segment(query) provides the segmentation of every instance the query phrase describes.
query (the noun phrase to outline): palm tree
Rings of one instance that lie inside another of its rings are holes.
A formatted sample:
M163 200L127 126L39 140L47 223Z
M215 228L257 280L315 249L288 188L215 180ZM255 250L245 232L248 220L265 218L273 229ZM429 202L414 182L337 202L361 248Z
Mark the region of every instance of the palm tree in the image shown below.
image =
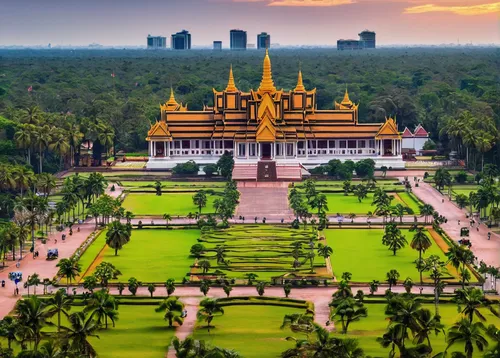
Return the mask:
M26 149L26 158L29 165L31 165L31 149L35 142L34 131L35 133L36 127L31 124L21 124L18 131L15 134L14 138L18 147Z
M48 144L48 148L58 154L60 158L60 169L63 169L63 161L64 157L70 150L70 144L65 131L63 130L56 130L53 134L51 142Z
M251 286L253 281L257 278L258 278L258 275L254 273L246 273L245 276L246 279L248 280L247 285Z
M370 282L369 286L370 294L373 295L374 293L378 291L378 286L379 288L380 282L378 280L374 280Z
M198 263L199 267L202 269L203 274L207 273L211 266L210 262L207 260L202 260Z
M202 208L206 206L207 202L207 198L205 193L203 190L199 190L193 197L193 204L199 208L199 214L201 214L201 212Z
M341 323L342 327L342 334L347 334L350 323L358 321L362 318L367 317L367 310L362 303L358 301L351 297L341 297L343 298L334 299L330 305L334 308L330 319Z
M386 275L386 281L388 282L389 286L389 290L392 291L392 286L395 286L400 276L399 272L397 270L391 269Z
M19 189L22 197L25 190L29 189L34 179L34 175L32 170L24 166L19 166L14 169L13 174L15 182L16 189Z
M95 334L99 327L98 323L92 317L84 312L75 312L70 315L68 319L70 326L68 327L62 327L64 332L62 335L62 340L64 345L68 345L70 350L76 352L85 357L93 358L98 356L94 348L88 340L89 337L94 337L99 338L99 336Z
M170 214L166 213L164 215L163 213L163 218L166 222L166 227L168 230L169 222L170 221L172 220L172 216Z
M422 260L422 252L424 252L431 247L432 244L429 238L424 231L424 227L418 227L417 226L416 231L410 244L410 247L415 250L418 250L419 254L419 262L423 261ZM420 271L420 284L424 283L423 282L423 274L422 270L418 270Z
M217 264L221 264L220 263L224 264L225 262L225 247L224 245L220 245L216 247L216 256Z
M333 249L329 246L327 245L319 244L317 249L318 253L319 256L324 258L325 260L329 258L333 253Z
M72 258L68 259L67 258L63 258L57 263L56 267L60 268L59 269L57 274L63 277L66 277L67 281L67 293L69 293L69 285L72 280L76 278L81 271L81 265L76 260Z
M70 311L72 306L72 298L66 294L65 289L59 289L54 295L49 298L48 302L47 311L50 318L57 314L57 322L58 332L60 331L61 325L61 313L67 317L69 316L68 311Z
M17 319L12 316L5 316L0 322L0 337L7 339L7 345L8 349L11 349L12 343L16 341L18 337L18 333L20 329L20 325Z
M165 285L167 292L168 297L175 292L176 287L175 286L175 280L171 278L172 279L168 279L165 283Z
M124 245L130 241L131 233L130 229L119 221L117 220L108 225L108 230L106 234L106 244L115 250L115 256L117 256L118 250L122 249Z
M48 146L51 141L51 128L47 125L43 125L45 126L40 126L35 128L34 134L34 138L37 148L38 146L39 160L39 173L43 173L43 155L44 151Z
M184 309L184 304L180 301L179 301L178 297L174 297L172 296L162 301L159 305L155 310L157 312L165 312L164 319L169 322L169 327L172 327L174 322L178 324L179 326L183 324L184 318L182 317L182 313Z
M206 322L208 331L210 334L210 325L212 321L216 316L224 314L224 310L218 302L218 300L214 299L206 298L200 302L200 308L197 314L198 320L202 320Z
M488 346L488 342L485 337L485 333L486 329L482 322L477 322L473 323L466 318L462 318L449 329L447 339L448 344L446 350L457 343L465 345L466 358L473 358L474 344L481 352Z
M318 215L320 215L320 213L328 210L328 202L327 198L325 194L317 194L311 202L311 207L313 208L317 208L318 212Z
M427 345L432 349L430 338L430 336L433 332L436 336L440 333L444 333L444 326L440 320L440 316L432 315L430 310L423 308L417 311L418 329L415 330L414 335L414 339L417 344L421 344L425 341L427 341Z
M43 327L52 325L48 320L49 314L46 309L46 304L36 296L30 296L29 298L21 300L16 303L15 312L20 325L25 327L29 330L34 342L34 351L37 351L41 339Z
M265 291L266 283L267 282L262 281L260 282L258 282L256 286L256 289L259 296L263 296Z
M51 192L56 186L56 179L54 175L47 173L42 173L37 175L36 180L36 186L38 191L42 192L45 196L49 196Z
M425 205L420 206L420 212L421 216L424 216L424 220L425 224L428 224L428 217L433 215L434 211L435 211L432 205L428 204L423 204Z
M400 229L393 223L389 223L385 228L384 234L382 239L382 243L386 246L392 251L393 251L393 255L396 255L396 252L401 249L404 248L407 243L406 237L402 235Z
M478 288L471 287L464 289L459 289L454 300L458 305L460 311L471 323L476 316L480 321L485 322L486 318L481 312L481 308L487 308L491 313L497 317L500 317L499 312L494 308L493 303L486 299L482 290Z
M114 297L108 294L105 290L100 290L102 291L95 292L92 296L84 310L87 312L91 312L90 318L96 318L98 324L102 326L102 322L103 318L105 322L105 329L109 328L108 327L108 319L111 320L113 327L115 327L115 321L118 320L118 306L117 302Z

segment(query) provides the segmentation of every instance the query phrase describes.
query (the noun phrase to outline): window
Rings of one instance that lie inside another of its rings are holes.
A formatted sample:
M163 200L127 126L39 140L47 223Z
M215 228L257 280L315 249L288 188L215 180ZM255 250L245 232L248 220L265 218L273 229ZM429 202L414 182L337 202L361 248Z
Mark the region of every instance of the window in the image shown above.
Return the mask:
M326 149L327 147L327 141L325 140L319 140L318 143L318 148L322 149Z
M211 147L211 142L209 141L204 141L204 145L203 143L205 149L210 149Z
M365 140L359 140L358 143L358 148L366 148L366 144Z
M371 148L375 148L375 140L369 140L369 147Z
M244 143L239 143L238 146L238 152L240 157L242 157L246 156L246 144Z
M335 145L336 141L334 140L330 140L329 143L329 148L333 148L337 147Z
M249 155L253 157L257 156L257 147L256 143L250 143L249 146Z
M282 150L282 143L276 143L276 154L274 155L279 156L283 155Z
M183 140L182 143L182 148L185 149L189 149L190 147L190 141L188 140Z
M194 148L199 149L200 147L200 143L199 143L200 141L199 140L195 140L194 143Z
M234 143L233 141L225 140L224 143L224 148L227 149L233 149L234 147Z
M315 149L317 144L318 143L314 140L310 140L308 144L308 148L311 149Z
M356 141L354 140L349 140L348 143L348 148L351 149L356 148Z
M298 149L304 149L305 145L306 144L302 141L300 141L297 143Z
M286 146L286 155L289 156L294 156L294 144L292 143L287 143Z
M345 140L341 140L340 143L340 148L346 148L346 141Z
M174 143L174 147L175 149L179 149L181 148L180 146L181 142L179 141L175 141Z

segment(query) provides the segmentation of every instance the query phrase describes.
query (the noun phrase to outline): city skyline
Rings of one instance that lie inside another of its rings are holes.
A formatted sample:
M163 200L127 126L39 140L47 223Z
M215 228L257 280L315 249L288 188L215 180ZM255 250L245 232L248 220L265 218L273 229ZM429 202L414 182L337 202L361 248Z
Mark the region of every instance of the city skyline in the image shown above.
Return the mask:
M240 29L247 31L250 43L254 43L257 35L263 31L272 35L272 43L278 43L283 46L310 45L335 46L337 39L356 38L358 33L367 28L377 33L377 42L381 45L395 45L465 43L483 44L500 43L500 2L488 0L283 0L148 0L141 1L123 0L119 6L111 0L88 0L84 2L69 2L61 0L49 0L42 2L31 0L4 0L0 14L0 45L45 46L50 43L54 46L68 45L81 46L96 43L106 46L144 46L144 39L149 34L169 37L173 33L186 29L191 33L193 46L211 46L214 40L222 40L224 49L229 47L229 30Z

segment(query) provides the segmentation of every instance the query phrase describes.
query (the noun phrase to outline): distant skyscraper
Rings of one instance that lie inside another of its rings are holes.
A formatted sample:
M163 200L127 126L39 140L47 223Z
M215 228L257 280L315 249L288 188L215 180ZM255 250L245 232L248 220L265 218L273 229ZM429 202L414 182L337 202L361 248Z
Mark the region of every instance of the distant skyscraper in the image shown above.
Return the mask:
M246 31L234 29L230 31L230 46L231 50L245 50L247 47L247 35Z
M360 33L359 34L359 39L362 44L363 44L364 48L373 49L377 48L376 47L376 33L372 31L366 30L365 30Z
M191 49L191 35L188 31L184 30L180 31L182 32L177 32L176 34L172 34L171 39L171 48L177 50L182 50Z
M158 36L154 36L148 35L147 40L147 48L149 49L153 49L166 48L166 44L167 42L166 37Z
M342 39L337 41L337 49L340 50L359 50L364 48L363 43L357 40L350 39L346 40Z
M261 32L263 33L257 35L257 48L259 49L263 49L270 48L271 40L271 38L269 34L265 32Z
M222 50L222 41L213 41L213 49L216 50L220 50L218 51Z

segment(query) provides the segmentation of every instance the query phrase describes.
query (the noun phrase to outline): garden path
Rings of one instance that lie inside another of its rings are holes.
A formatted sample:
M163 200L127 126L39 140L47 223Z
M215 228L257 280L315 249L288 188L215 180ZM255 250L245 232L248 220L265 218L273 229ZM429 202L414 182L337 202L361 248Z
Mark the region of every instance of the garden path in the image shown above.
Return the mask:
M186 297L181 300L185 304L185 308L187 311L187 316L184 320L183 325L176 328L176 337L181 341L185 339L193 333L194 329L197 319L197 313L201 297ZM176 358L175 350L171 344L166 355L167 358Z
M456 204L440 193L430 185L420 180L418 188L413 185L413 191L420 199L434 207L437 211L448 219L447 223L443 223L441 226L454 241L460 240L460 227L469 227L469 221L466 217L464 209L460 209ZM488 265L492 265L496 267L500 267L500 235L492 233L491 240L486 239L489 231L485 224L481 224L470 229L470 238L472 245L472 250L479 260L483 260ZM409 179L413 182L413 177ZM458 225L459 219L461 225Z
M260 222L264 217L269 220L279 220L283 219L289 221L293 221L293 214L288 205L288 182L238 182L238 189L241 193L240 202L236 211L236 217L243 216L250 222L257 216Z

